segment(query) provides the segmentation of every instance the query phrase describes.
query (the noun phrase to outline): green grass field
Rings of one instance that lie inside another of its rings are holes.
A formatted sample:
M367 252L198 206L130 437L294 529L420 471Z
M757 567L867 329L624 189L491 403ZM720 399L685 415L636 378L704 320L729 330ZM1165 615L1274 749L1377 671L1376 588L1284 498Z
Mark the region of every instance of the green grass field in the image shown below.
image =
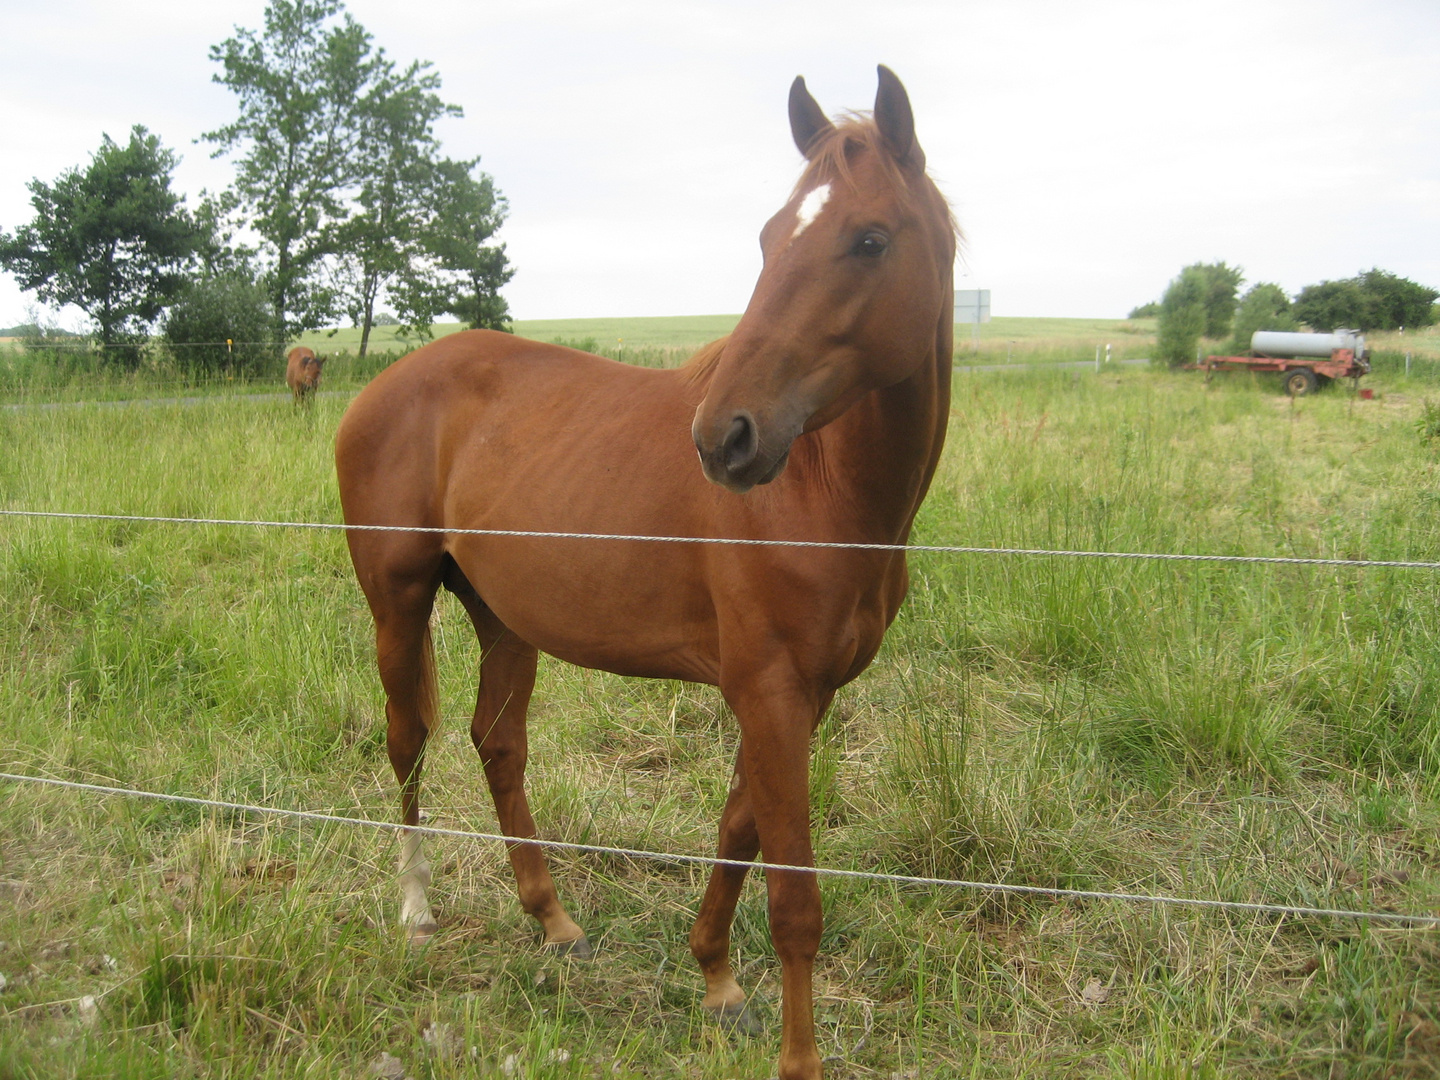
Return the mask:
M9 401L147 397L180 391L210 394L241 394L283 388L284 362L280 349L266 368L234 375L190 371L162 349L153 349L139 370L127 373L87 352L26 352L20 342L0 340L0 399ZM979 327L979 336L972 339L970 326L956 326L955 351L958 365L1093 359L1097 348L1111 342L1115 359L1149 355L1154 339L1153 320L1125 321L1113 320L1001 318ZM557 342L630 362L651 366L678 366L700 346L732 331L739 315L545 320L517 321L514 332L539 341ZM418 341L399 338L391 326L373 329L366 358L357 357L360 333L354 327L305 335L299 341L328 357L325 378L328 387L357 389L384 366L418 346ZM432 327L434 337L443 337L462 328L450 322Z
M917 554L911 596L871 670L842 692L815 740L811 790L822 864L1047 886L1436 914L1440 905L1440 579L1434 571ZM584 855L551 858L562 896L598 946L587 964L542 955L500 852L481 842L431 841L442 933L424 950L406 950L396 930L395 841L385 834L0 784L0 1077L365 1077L383 1052L414 1077L769 1077L778 1041L778 973L768 946L762 884L748 884L736 921L737 972L772 1021L761 1038L731 1040L704 1020L686 937L704 879L698 870ZM828 881L816 1018L832 1078L1414 1078L1440 1075L1440 930ZM368 615L336 533L0 518L0 770L392 820L396 808ZM916 530L916 543L1440 561L1440 391L1391 367L1371 377L1372 402L1339 388L1291 402L1270 381L1135 369L981 374L957 383L946 455ZM285 401L218 398L193 405L0 410L0 508L323 521L339 519L329 448L346 396L298 412ZM734 726L713 689L624 679L543 661L532 715L531 796L544 835L564 840L709 854L735 746ZM447 722L430 757L425 794L433 825L491 831L496 825L466 730L478 657L462 611L446 596L436 633ZM567 325L555 337L599 337L596 324Z

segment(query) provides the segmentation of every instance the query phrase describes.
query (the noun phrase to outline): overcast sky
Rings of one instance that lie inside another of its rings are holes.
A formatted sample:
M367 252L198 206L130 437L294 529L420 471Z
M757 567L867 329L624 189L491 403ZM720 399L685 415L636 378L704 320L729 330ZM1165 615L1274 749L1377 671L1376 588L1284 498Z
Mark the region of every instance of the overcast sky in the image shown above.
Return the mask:
M501 236L518 271L506 294L518 319L740 312L759 271L758 230L787 194L801 164L787 131L786 91L797 73L828 112L871 107L877 61L890 65L907 85L932 173L952 201L966 236L956 287L992 289L994 315L1118 317L1158 294L1184 263L1222 259L1289 290L1375 265L1440 288L1440 4L1433 0L1244 0L1228 3L869 0L588 0L351 0L347 8L394 60L431 60L464 119L443 121L439 133L448 156L479 156L512 208ZM105 132L120 141L140 122L183 155L176 186L191 197L228 186L232 168L194 140L235 116L233 95L213 82L209 46L263 22L263 0L0 0L0 228L11 230L32 217L25 183L87 162ZM33 300L0 273L0 327L23 321Z

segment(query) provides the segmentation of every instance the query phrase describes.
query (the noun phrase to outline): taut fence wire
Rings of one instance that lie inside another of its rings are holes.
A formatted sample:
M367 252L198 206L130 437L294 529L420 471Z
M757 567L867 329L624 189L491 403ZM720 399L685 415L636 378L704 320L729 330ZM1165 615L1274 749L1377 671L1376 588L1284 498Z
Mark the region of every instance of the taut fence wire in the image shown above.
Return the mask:
M335 531L368 531L572 540L592 540L813 549L1049 557L1246 564L1440 570L1440 561L1403 560L1105 551L980 546L812 541L795 539L703 537L633 534L615 534L538 530L486 529L208 518L0 509L0 516L147 523Z
M794 872L911 886L1072 899L1104 900L1285 916L1343 918L1417 928L1440 928L1440 916L1222 900L1156 894L1060 888L918 876L825 867L812 867L671 853L388 822L11 773L0 773L0 780L18 784L27 783L110 796L152 800L250 814L385 831L534 846L547 849L691 865L743 867L771 872ZM525 530L480 529L136 515L0 509L2 517L334 531L382 531L568 540L592 540L958 554L1313 566L1440 570L1440 561L1356 559L1096 551L951 545L854 543L795 540L668 536Z
M124 788L21 774L0 773L0 780L18 783L29 783L112 796L139 798L236 812L353 827L537 847L547 849L689 865L742 867L770 872L791 872L902 885L1069 899L1106 900L1283 916L1345 918L1418 927L1440 927L1440 916L1220 900L1153 894L1022 885L907 875L826 867L809 867L787 864L670 853L419 825L408 826L398 823Z

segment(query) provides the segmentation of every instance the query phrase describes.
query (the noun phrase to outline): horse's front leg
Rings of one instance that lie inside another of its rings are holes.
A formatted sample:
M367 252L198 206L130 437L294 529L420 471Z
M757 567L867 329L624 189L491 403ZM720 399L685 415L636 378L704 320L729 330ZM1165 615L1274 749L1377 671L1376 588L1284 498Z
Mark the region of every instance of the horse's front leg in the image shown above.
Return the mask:
M713 868L690 938L690 948L704 976L707 987L701 1007L723 1023L751 1033L758 1027L746 1006L746 997L735 979L730 961L730 934L735 908L749 868L743 866L718 865ZM721 859L747 861L753 860L760 846L753 810L750 804L742 751L737 757L726 805L720 821L717 855Z
M765 861L804 867L814 866L809 821L808 769L810 736L831 695L806 686L802 679L771 669L723 687L742 729L741 761L761 852ZM779 1080L821 1080L822 1068L813 1027L812 975L822 929L822 912L818 883L813 872L767 870L768 912L772 942L782 968L782 1043L778 1066Z

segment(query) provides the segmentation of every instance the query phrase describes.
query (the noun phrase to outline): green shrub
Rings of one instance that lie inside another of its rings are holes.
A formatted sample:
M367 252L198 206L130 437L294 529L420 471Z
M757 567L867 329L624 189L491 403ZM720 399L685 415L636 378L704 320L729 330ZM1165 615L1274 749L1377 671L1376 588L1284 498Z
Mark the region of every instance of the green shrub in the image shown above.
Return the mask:
M274 339L272 310L264 290L244 273L230 272L203 277L191 283L166 316L163 335L181 366L192 369L256 374L271 366L278 367L283 346Z
M1299 324L1290 310L1290 301L1280 285L1261 282L1250 288L1243 297L1235 317L1234 332L1230 348L1237 353L1249 350L1252 336L1257 331L1290 331L1299 329Z
M1422 439L1429 441L1440 437L1440 403L1436 403L1426 399L1422 404L1422 413L1415 423Z
M1199 340L1205 327L1205 283L1193 267L1188 267L1168 285L1161 303L1158 326L1157 353L1160 358L1174 368L1194 360Z

